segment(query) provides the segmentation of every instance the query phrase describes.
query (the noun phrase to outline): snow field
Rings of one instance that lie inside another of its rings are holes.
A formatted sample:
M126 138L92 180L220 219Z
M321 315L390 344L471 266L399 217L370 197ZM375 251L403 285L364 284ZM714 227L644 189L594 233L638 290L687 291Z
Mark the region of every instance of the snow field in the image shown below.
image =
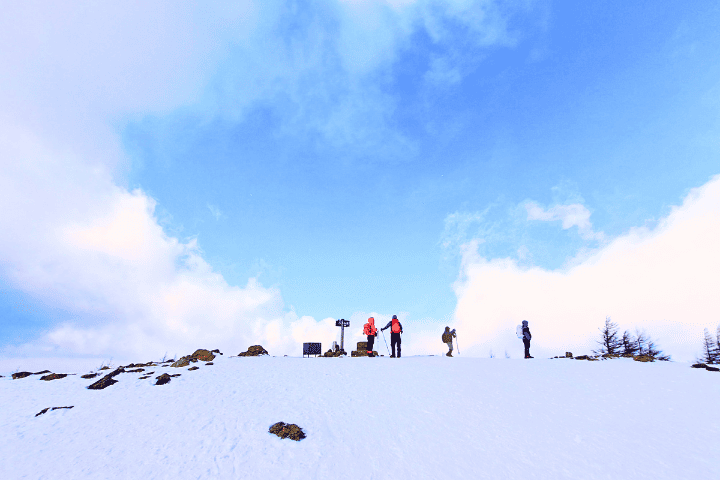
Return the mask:
M210 367L198 362L199 369L146 367L155 372L150 379L138 380L142 373L124 373L114 377L120 382L97 392L84 388L99 378L85 380L76 375L48 382L33 376L22 379L0 378L0 427L5 441L0 444L0 477L7 479L136 479L341 478L398 479L448 478L489 479L678 479L720 478L720 411L720 373L691 369L688 364L661 362L645 364L626 359L592 362L563 359L495 359L430 357L374 358L218 357ZM297 423L308 436L299 443L268 434L269 426L278 421ZM165 372L183 374L166 385L155 386L155 377ZM73 405L73 409L54 410L35 418L42 408Z

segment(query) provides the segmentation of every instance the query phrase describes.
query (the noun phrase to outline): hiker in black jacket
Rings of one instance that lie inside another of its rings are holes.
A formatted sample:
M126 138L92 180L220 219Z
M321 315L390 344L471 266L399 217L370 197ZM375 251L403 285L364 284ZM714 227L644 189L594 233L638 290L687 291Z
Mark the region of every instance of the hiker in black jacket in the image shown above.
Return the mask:
M531 334L529 329L527 320L522 320L522 326L523 340L525 351L525 358L535 358L531 356L529 351L530 347Z
M386 329L391 328L391 345L392 353L391 358L396 358L396 344L397 346L397 358L401 358L401 333L403 333L402 326L395 314L392 318L385 327L381 328L382 332Z

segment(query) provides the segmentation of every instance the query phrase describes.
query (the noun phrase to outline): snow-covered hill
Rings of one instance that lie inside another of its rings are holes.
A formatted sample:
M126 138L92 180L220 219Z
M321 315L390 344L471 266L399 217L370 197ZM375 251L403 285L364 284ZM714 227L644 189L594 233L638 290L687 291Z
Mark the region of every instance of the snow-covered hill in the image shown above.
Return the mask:
M119 382L100 391L84 388L95 381L75 375L52 381L41 381L38 374L20 379L0 378L0 478L7 479L313 479L346 478L381 479L639 479L668 480L720 478L720 374L672 362L641 363L626 359L591 362L566 359L486 359L457 357L349 358L232 357L226 354L192 372L186 368L148 367L144 373L122 373L115 377ZM298 442L268 434L269 426L279 421L298 424L308 437ZM155 385L155 377L165 372L182 374L164 385ZM70 409L51 410L36 417L43 408L74 406ZM138 379L152 370L151 378Z

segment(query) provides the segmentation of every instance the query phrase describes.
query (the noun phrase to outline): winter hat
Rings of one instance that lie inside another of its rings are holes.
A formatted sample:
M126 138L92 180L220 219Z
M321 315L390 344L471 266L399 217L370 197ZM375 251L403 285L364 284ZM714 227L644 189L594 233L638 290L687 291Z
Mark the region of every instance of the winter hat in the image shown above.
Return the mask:
M527 326L528 325L528 321L527 320L523 320L522 323L523 326Z
M446 326L445 329L447 331L449 331L449 326Z
M397 316L395 315L394 314L392 318L394 319L397 319Z

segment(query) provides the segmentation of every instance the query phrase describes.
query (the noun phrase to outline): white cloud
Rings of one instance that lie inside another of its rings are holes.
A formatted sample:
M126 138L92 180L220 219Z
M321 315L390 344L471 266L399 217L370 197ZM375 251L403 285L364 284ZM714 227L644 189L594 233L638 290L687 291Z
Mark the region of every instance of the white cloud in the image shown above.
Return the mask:
M563 229L568 229L577 225L579 234L583 239L590 240L602 240L605 235L601 232L594 232L590 220L590 211L583 205L578 203L566 205L556 205L546 210L541 207L536 202L528 202L524 205L527 211L527 220L554 221L561 220Z
M477 254L477 245L470 243L465 246L460 277L454 286L458 300L454 318L465 342L476 354L485 355L491 347L497 353L507 348L517 353L523 347L514 336L514 327L524 319L529 319L535 352L544 355L556 355L569 351L588 353L607 314L624 329L644 328L666 352L681 360L692 360L700 347L703 328L716 329L720 310L720 248L720 176L716 176L703 186L690 191L682 205L677 207L653 229L637 228L615 239L567 270L546 270L539 268L521 268L512 258L488 261ZM560 212L533 211L536 217L565 219ZM575 216L567 215L568 224L582 224L585 214L579 209Z
M164 112L195 101L232 39L240 42L254 31L255 8L249 4L186 6L126 2L121 6L94 3L52 4L25 2L5 6L0 23L0 84L0 225L0 274L9 285L35 299L60 319L40 339L4 348L5 356L61 356L150 359L168 354L182 354L199 347L216 347L235 353L259 342L274 354L299 354L296 338L306 332L327 339L336 329L285 309L280 292L250 279L244 287L232 286L205 261L195 240L184 242L165 233L155 215L156 201L141 190L130 191L121 185L125 162L115 124L126 115Z

